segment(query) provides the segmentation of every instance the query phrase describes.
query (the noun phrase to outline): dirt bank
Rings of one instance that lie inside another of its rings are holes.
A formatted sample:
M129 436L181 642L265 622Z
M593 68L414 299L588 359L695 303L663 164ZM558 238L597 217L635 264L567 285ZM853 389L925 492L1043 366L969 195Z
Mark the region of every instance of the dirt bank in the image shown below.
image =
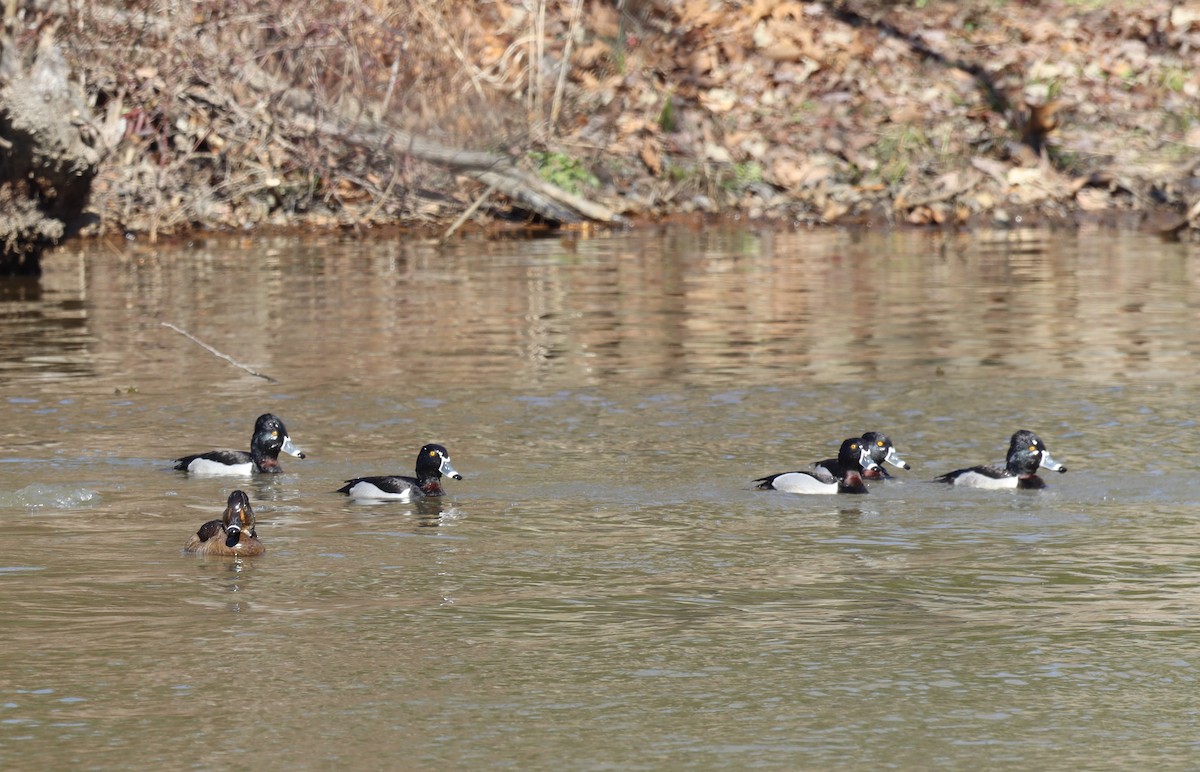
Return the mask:
M532 173L608 213L636 220L692 213L729 214L793 224L877 223L948 226L1028 221L1101 221L1194 236L1200 218L1200 2L997 2L993 0L890 2L651 0L469 3L415 0L411 3L229 4L204 1L177 5L34 2L22 5L16 38L27 43L54 22L67 60L100 125L118 117L120 130L96 133L112 139L92 192L93 232L153 237L200 228L445 226L477 202L476 221L604 219L566 205L557 211L524 194ZM512 168L498 177L449 159L461 148L481 163Z

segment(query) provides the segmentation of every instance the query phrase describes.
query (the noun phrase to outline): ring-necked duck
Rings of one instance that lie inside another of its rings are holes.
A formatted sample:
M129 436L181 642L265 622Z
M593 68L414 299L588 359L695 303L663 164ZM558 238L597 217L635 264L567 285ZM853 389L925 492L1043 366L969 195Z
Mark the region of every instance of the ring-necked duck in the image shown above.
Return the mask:
M441 444L427 444L419 451L415 468L416 477L400 476L375 476L350 479L337 491L358 499L395 500L409 501L425 496L440 496L445 494L441 484L443 474L457 480L464 479L451 463L447 449Z
M222 519L208 521L194 534L190 538L183 548L187 552L206 555L229 556L251 556L260 555L265 552L265 547L258 538L255 529L255 518L247 494L239 489L230 494Z
M871 458L870 450L861 438L851 438L844 441L839 450L837 461L844 473L840 479L824 480L814 472L806 471L796 471L776 474L754 480L758 489L768 489L794 493L813 494L868 493L862 478L864 470L877 469L878 465Z
M933 481L962 486L992 489L1037 489L1045 487L1045 482L1035 473L1041 467L1064 474L1068 469L1052 459L1043 441L1033 431L1021 430L1012 435L1004 468L988 465L956 470L938 477Z
M231 450L216 450L176 459L174 469L196 474L211 475L248 475L254 472L277 473L282 471L277 459L281 451L302 459L307 456L292 443L283 422L277 417L269 413L258 416L252 437L250 452Z
M882 466L885 462L906 470L912 469L910 464L900 457L889 437L881 432L866 432L860 437L867 447L875 466L865 469L861 475L866 479L892 479ZM812 465L817 478L828 483L845 476L845 469L837 458L823 460Z

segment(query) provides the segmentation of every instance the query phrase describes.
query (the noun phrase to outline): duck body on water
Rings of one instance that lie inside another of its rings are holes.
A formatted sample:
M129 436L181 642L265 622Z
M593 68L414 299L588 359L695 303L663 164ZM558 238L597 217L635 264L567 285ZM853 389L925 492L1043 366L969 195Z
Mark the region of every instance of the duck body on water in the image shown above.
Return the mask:
M307 456L294 445L282 421L273 414L268 413L259 416L255 424L249 452L234 450L215 450L182 457L175 460L174 469L200 475L222 475L239 476L257 473L275 474L282 471L278 461L279 452L284 452L301 459Z
M890 438L881 432L867 432L858 438L844 440L837 457L812 464L812 471L797 471L776 474L754 480L755 488L806 494L867 493L865 480L877 481L894 479L882 468L885 463L907 470L912 466L900 456ZM1067 468L1052 458L1044 442L1031 430L1019 430L1011 436L1005 467L982 465L958 469L935 478L933 482L972 488L1036 490L1046 487L1046 482L1036 473L1042 468L1065 474Z
M779 473L756 479L756 488L802 494L864 494L868 491L863 479L864 470L880 468L872 459L870 449L860 436L844 440L834 463L841 476L836 477L823 467L824 475L806 470Z
M463 480L462 476L451 463L448 450L442 445L434 443L426 445L419 450L415 466L415 477L399 475L383 476L370 476L350 479L337 491L359 500L388 500L411 501L424 497L436 497L446 494L441 484L442 477L447 476L456 480Z
M229 495L222 518L206 522L186 541L183 550L190 553L228 557L245 557L265 554L266 548L256 535L255 516L247 494L239 489Z
M1012 435L1004 467L982 465L960 469L938 476L934 481L958 486L991 489L1041 489L1047 485L1037 473L1040 467L1060 473L1066 473L1068 468L1052 458L1045 444L1033 431L1020 430Z
M842 441L837 457L812 464L810 469L771 474L754 480L755 488L798 494L867 494L866 479L884 480L893 478L882 468L885 463L908 471L912 466L902 458L889 437L881 432L869 432ZM1005 467L982 465L954 470L932 480L949 485L989 489L1041 489L1046 483L1036 474L1041 467L1064 474L1068 469L1052 458L1044 442L1031 430L1019 430L1011 436ZM304 459L305 455L292 442L281 419L267 412L257 418L249 452L221 450L181 457L175 461L175 469L199 475L212 474L247 475L257 472L271 474L279 473L278 454L283 451ZM400 475L365 476L349 479L336 491L361 501L409 501L445 495L442 478L462 479L444 445L432 443L424 445L417 454L414 476ZM208 521L185 543L184 550L189 553L229 556L263 555L265 547L257 536L253 509L246 493L237 489L230 494L222 519Z

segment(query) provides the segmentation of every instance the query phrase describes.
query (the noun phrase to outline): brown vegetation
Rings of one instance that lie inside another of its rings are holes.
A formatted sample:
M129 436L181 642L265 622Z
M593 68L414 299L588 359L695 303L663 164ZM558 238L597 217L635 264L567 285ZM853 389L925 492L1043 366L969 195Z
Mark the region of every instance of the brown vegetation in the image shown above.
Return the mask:
M41 250L54 244L82 223L91 185L102 157L90 132L84 130L89 112L78 91L69 87L69 70L54 39L54 28L43 29L35 44L26 46L29 56L22 56L5 30L0 36L0 273L38 273Z
M794 223L968 224L1025 218L1090 219L1134 225L1154 213L1156 226L1179 234L1200 227L1200 70L1192 66L1200 43L1200 2L1065 0L1027 1L801 2L797 0L571 0L480 3L446 0L284 3L163 2L79 3L46 0L20 5L20 42L54 23L76 82L83 84L108 152L91 198L101 232L178 233L199 227L445 225L486 192L491 215L604 218L615 211L631 217L727 213ZM580 194L580 200L524 198L536 183L525 171ZM574 208L589 201L601 204L599 215ZM513 170L488 178L487 163Z

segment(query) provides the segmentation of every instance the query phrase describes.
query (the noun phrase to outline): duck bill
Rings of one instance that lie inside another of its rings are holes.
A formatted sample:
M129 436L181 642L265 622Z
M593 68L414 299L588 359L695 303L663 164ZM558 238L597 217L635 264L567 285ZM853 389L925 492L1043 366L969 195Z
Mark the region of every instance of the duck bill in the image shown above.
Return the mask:
M869 448L864 446L860 455L859 463L864 473L873 470L883 471L880 465L873 460L870 455Z
M291 440L289 436L285 435L283 439L283 443L281 447L281 451L298 458L302 459L306 458L306 454L296 447Z
M1040 463L1040 466L1052 471L1063 473L1067 472L1067 467L1054 460L1047 451L1043 451Z
M888 449L888 451L884 461L902 469L909 470L911 469L910 464L903 459L893 447Z
M226 529L226 547L233 548L237 546L240 540L241 528L235 524Z
M448 476L456 480L462 480L463 478L452 465L448 457L443 456L439 468L439 472L444 476Z

